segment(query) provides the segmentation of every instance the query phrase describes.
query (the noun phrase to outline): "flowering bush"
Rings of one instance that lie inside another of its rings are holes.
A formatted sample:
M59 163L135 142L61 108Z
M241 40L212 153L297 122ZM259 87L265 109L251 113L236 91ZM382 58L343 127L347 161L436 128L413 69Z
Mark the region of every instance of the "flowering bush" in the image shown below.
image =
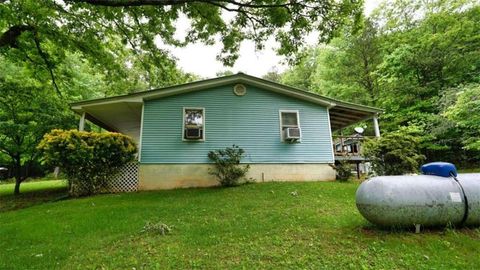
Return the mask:
M106 132L104 133L90 132L71 130L53 130L49 133L45 134L38 147L43 152L43 162L49 165L60 166L64 171L69 181L69 191L71 195L76 196L89 195L97 193L105 189L111 176L117 173L120 168L127 163L134 160L134 156L137 150L137 147L130 137L117 133Z

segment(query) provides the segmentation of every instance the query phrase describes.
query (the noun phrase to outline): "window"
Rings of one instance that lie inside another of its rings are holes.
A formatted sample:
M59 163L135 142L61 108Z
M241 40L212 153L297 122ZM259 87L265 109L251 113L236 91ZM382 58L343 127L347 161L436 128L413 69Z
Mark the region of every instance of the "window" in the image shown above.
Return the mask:
M183 140L204 141L205 137L205 112L204 108L183 108L183 131L182 138Z
M287 139L300 139L300 129L299 112L296 110L280 110L280 122L281 140L284 141ZM290 132L287 133L287 129L290 129Z

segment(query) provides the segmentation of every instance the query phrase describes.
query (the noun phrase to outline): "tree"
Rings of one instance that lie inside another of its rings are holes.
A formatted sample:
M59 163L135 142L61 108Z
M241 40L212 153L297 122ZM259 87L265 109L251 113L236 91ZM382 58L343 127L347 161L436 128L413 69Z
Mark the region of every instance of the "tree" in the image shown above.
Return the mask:
M15 179L15 185L14 194L17 195L20 191L20 185L29 175L29 171L32 165L38 161L38 152L36 146L42 138L44 133L55 127L64 126L68 126L72 121L72 116L67 114L62 109L61 100L50 92L33 80L28 80L27 70L16 66L4 60L0 75L0 151L7 156L13 170L13 174ZM19 82L11 79L13 74L22 74L27 75L24 81ZM9 74L5 74L5 70L8 70Z
M0 54L10 61L19 65L27 65L31 70L35 70L36 78L44 81L48 81L59 96L63 96L68 89L59 81L68 78L68 74L61 74L61 66L66 64L65 60L73 55L90 65L95 71L106 79L108 88L115 90L110 94L123 94L139 88L152 88L184 82L188 80L181 71L177 68L173 58L166 51L155 46L154 41L156 33L168 32L169 26L162 31L158 29L166 25L158 19L151 22L160 24L154 33L147 33L148 24L144 23L141 16L135 19L134 14L130 14L128 22L123 20L122 12L103 8L93 7L89 8L83 4L63 3L48 0L42 1L26 0L28 1L9 1L0 3Z
M225 71L220 71L216 72L216 76L218 77L227 76L234 75L234 72L230 70L223 70Z
M464 146L468 150L480 151L480 84L470 84L472 85L463 86L458 93L456 102L446 110L445 115L448 119L452 120L457 126L463 130L462 136L461 136Z
M80 7L72 4L60 4L54 1L0 1L0 86L1 92L0 103L0 148L2 159L6 156L13 169L16 180L15 194L19 192L20 183L30 176L32 166L38 163L35 146L44 133L54 128L71 128L76 126L75 115L68 109L68 102L128 93L140 89L151 88L185 82L193 79L191 75L181 72L169 55L159 51L148 51L141 46L132 46L127 39L121 39L128 33L115 26L115 21L118 17Z
M302 45L307 34L313 31L318 31L320 40L328 40L333 36L337 28L351 22L357 23L361 16L362 2L348 1L331 2L327 1L306 0L302 1L286 0L273 1L265 0L256 1L240 0L219 1L207 0L182 0L178 1L162 0L105 0L101 1L91 0L76 1L90 4L80 6L89 8L89 5L108 7L104 10L123 12L125 17L142 17L149 21L168 23L172 27L172 21L182 13L192 22L191 29L184 41L174 40L172 32L158 31L152 33L160 33L166 42L176 46L185 42L199 41L210 43L214 42L214 36L219 35L223 48L219 58L227 65L232 65L238 57L238 51L241 42L246 39L253 40L258 48L263 48L263 43L273 35L280 44L279 53L288 57L294 55ZM227 13L234 17L230 20L222 17L222 13ZM159 15L164 15L162 20L158 21Z
M428 160L447 160L454 162L463 163L471 153L466 152L461 149L463 130L444 117L442 112L451 104L443 105L446 100L441 97L448 90L451 95L455 95L456 86L477 81L480 73L480 55L477 48L480 44L479 34L480 30L479 25L480 6L476 5L468 6L468 4L458 8L458 4L450 1L434 1L431 5L427 4L420 9L425 10L423 18L401 23L404 26L389 26L401 30L383 32L382 40L382 46L385 56L377 71L382 91L380 104L388 111L383 117L384 129L395 130L400 126L417 125L424 125L425 133L424 137L425 153Z
M295 66L288 70L283 73L280 82L284 84L311 91L314 91L315 86L313 81L313 77L319 63L319 53L321 53L323 49L321 45L320 48L309 48L304 51L301 57Z
M261 77L264 79L279 83L280 83L281 79L281 75L276 67L272 67L270 71L269 71L264 75Z
M321 92L328 95L368 105L377 105L378 99L380 94L379 89L379 85L376 71L382 60L382 53L380 49L380 42L376 28L378 28L373 21L366 19L363 24L363 28L357 33L351 33L351 31L346 31L341 37L334 40L330 45L332 48L325 51L323 57L319 63L313 81Z
M306 56L296 65L282 75L282 79L285 83L339 99L380 107L386 111L381 116L383 135L405 127L421 127L424 133L415 135L422 138L421 148L428 161L444 160L468 166L477 160L479 156L474 147L466 147L468 138L477 138L473 129L468 130L465 125L460 125L444 112L456 102L457 92L464 90L465 85L478 84L480 76L480 7L477 1L469 1L437 0L433 1L400 0L396 1L385 1L374 13L372 17L365 19L360 30L355 32L348 28L341 29L339 37L333 39L330 43L306 50Z
M239 44L244 40L253 40L258 48L262 48L266 40L273 35L280 44L279 53L292 58L297 50L302 47L302 41L307 34L313 31L318 31L320 40L326 40L332 37L338 27L352 20L357 21L361 13L361 2L346 1L331 3L327 1L246 1L242 0L234 1L187 0L175 1L166 0L128 1L70 1L58 2L51 0L36 1L35 0L1 2L0 8L0 53L17 60L27 61L41 69L50 80L54 89L61 94L56 78L56 68L68 52L81 54L110 78L127 83L129 68L125 67L125 62L142 69L145 75L139 77L148 83L150 88L179 82L181 72L177 69L173 58L164 46L184 46L189 43L200 42L211 44L218 39L224 46L218 57L227 65L232 65L238 57ZM177 36L175 23L181 16L187 18L191 25L190 29L183 38Z
M297 65L282 76L282 81L287 84L307 89L325 95L349 101L361 103L368 105L375 105L379 95L378 82L375 72L382 59L379 41L374 23L368 19L363 22L363 26L361 30L354 32L350 29L344 30L339 37L332 40L329 44L305 51L305 55Z
M417 172L422 162L426 158L421 153L420 144L421 146L421 140L419 135L421 131L410 128L402 128L402 129L386 134L379 138L369 140L364 144L363 153L371 162L374 172L378 175L399 175Z

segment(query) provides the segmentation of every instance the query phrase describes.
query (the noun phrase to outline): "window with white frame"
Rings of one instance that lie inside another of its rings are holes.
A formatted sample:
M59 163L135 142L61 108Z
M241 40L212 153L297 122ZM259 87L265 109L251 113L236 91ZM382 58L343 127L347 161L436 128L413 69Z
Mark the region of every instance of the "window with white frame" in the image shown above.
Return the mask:
M190 108L186 107L188 108L183 108L183 130L182 139L192 141L205 141L205 108Z
M280 110L280 122L281 140L284 141L298 141L301 137L300 123L299 116L299 112L296 110Z

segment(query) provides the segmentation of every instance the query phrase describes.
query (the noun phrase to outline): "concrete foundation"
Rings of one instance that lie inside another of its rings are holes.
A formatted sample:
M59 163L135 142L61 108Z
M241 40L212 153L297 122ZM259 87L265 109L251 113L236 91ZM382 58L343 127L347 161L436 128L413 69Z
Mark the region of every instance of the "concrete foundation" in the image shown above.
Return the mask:
M139 171L139 190L146 190L167 189L193 187L205 187L218 185L218 182L213 175L208 174L208 169L213 166L209 164L140 164ZM335 180L335 170L328 164L250 164L250 169L246 178L251 178L255 181L259 182L266 181L328 181Z

